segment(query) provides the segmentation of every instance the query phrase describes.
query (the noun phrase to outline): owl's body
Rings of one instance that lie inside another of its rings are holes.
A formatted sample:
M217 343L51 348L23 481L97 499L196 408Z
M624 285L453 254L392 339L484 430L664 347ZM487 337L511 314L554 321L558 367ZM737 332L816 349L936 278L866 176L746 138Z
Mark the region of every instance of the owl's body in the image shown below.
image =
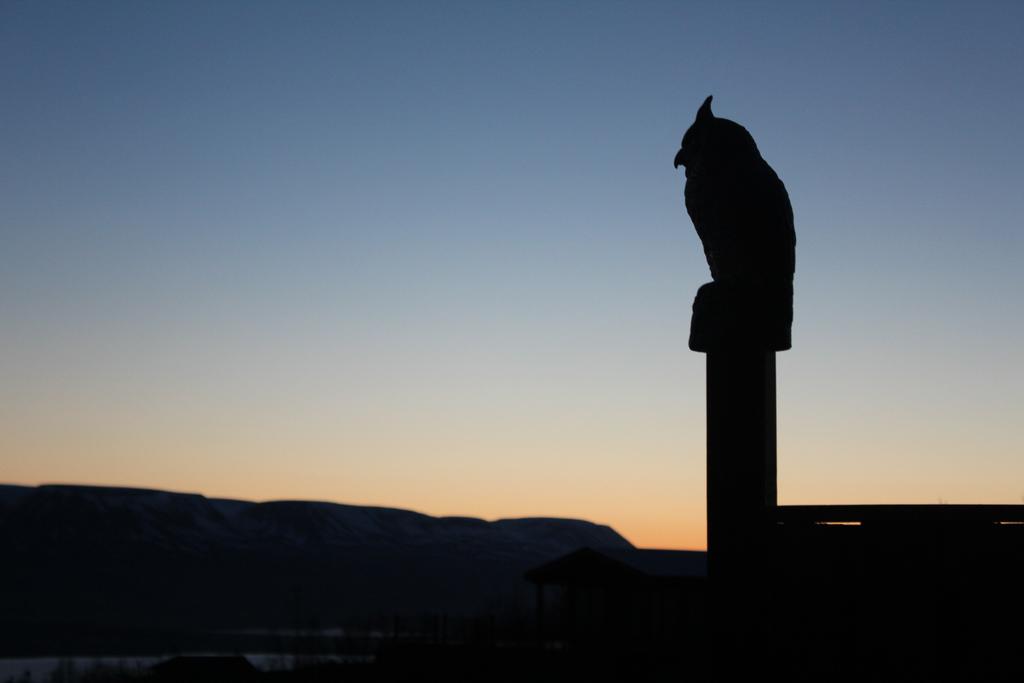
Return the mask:
M792 208L784 184L761 156L751 135L740 125L712 115L709 97L700 109L693 125L687 130L674 164L686 166L685 202L688 213L701 240L714 282L702 288L695 303L690 345L697 350L744 346L781 350L789 347L792 318L792 286L795 268L795 234Z

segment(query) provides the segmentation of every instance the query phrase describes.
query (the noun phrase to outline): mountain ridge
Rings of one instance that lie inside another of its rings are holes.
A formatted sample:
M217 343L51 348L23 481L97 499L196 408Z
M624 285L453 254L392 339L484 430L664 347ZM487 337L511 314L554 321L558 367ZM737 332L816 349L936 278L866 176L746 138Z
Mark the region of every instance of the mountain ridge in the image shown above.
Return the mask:
M32 504L35 497L79 505L88 504L107 510L127 509L147 517L148 522L165 530L174 528L181 532L182 523L201 522L205 532L246 536L269 536L278 541L299 540L313 534L319 535L322 542L336 543L361 542L373 537L429 542L443 536L464 537L498 533L525 542L547 541L556 546L586 541L589 546L632 547L631 543L608 526L578 519L553 517L513 517L490 520L462 515L435 516L407 509L373 505L367 506L316 500L277 499L262 501L209 497L202 494L133 487L96 486L72 484L44 484L37 486L0 485L0 506Z
M544 516L504 517L489 519L467 515L433 515L408 508L374 504L360 504L316 499L272 498L264 500L254 500L214 496L194 492L144 487L47 482L36 485L12 484L0 483L0 505L9 491L15 496L35 490L48 489L74 490L80 492L140 494L161 494L173 496L199 497L215 503L240 504L301 503L373 510L405 512L441 520L455 520L459 519L481 521L488 523L521 520L536 520L582 522L604 528L612 528L608 525L571 517Z
M361 615L445 613L476 614L501 601L527 599L529 591L522 576L530 568L583 547L633 548L632 544L608 526L572 519L533 517L488 520L457 516L436 517L409 510L318 501L283 500L256 502L139 488L51 484L39 486L0 485L0 545L5 551L0 568L0 599L8 625L73 622L132 628L275 628L316 620L325 625Z

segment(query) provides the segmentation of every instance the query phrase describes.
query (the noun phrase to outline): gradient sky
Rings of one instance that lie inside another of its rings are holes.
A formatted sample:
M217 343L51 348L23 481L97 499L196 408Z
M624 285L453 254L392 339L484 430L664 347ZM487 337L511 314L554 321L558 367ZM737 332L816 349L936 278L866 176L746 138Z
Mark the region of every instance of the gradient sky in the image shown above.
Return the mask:
M779 494L782 503L1021 502L1024 498L1024 236L1024 3L861 2L711 3L487 2L4 2L0 15L0 482L128 484L251 499L301 498L397 506L435 514L580 517L612 525L639 546L704 548L704 356L686 350L690 302L709 272L682 200L682 176L671 160L702 99L713 92L715 113L746 125L790 192L798 234L794 349L779 356Z

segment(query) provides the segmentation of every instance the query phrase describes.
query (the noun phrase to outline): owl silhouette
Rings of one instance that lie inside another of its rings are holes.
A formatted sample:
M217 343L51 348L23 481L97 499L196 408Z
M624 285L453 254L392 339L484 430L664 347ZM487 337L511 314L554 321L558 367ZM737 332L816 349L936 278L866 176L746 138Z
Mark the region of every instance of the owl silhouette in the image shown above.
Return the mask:
M712 114L710 95L699 108L696 119L686 132L674 160L675 167L685 166L685 206L703 246L713 281L699 288L694 304L689 348L699 351L738 349L785 350L791 347L792 304L796 241L792 208L785 186L761 155L750 133L741 125Z

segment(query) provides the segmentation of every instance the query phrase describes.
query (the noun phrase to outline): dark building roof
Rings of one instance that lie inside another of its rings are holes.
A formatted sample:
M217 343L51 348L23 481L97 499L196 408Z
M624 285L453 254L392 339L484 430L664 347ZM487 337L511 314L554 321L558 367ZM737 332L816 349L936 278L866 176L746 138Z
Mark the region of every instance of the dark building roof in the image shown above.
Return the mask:
M690 551L647 549L615 549L601 549L599 552L650 576L667 577L705 577L707 573L707 564L706 551Z
M583 548L529 570L525 575L526 580L536 583L563 583L665 581L706 578L707 572L706 552L701 551L686 551L628 548Z

